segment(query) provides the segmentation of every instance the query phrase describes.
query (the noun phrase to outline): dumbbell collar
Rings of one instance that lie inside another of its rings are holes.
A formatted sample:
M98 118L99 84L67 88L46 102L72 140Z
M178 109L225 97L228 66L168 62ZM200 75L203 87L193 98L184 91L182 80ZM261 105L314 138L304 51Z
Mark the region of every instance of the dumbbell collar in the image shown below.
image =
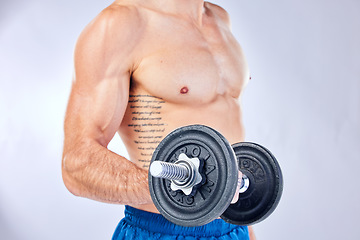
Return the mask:
M186 154L182 153L178 156L178 160L174 163L165 162L159 161L154 161L150 166L150 174L154 177L164 178L172 181L170 186L172 191L181 190L185 195L189 195L192 193L195 186L201 183L202 179L202 175L200 173L200 160L197 158L189 158Z

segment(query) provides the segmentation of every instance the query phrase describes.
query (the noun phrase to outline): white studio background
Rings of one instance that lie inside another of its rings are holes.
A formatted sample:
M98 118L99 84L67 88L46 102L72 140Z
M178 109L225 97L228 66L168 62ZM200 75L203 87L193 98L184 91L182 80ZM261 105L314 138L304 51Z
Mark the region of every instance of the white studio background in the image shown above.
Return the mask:
M252 1L234 0L213 1L224 7L231 15L233 32L245 51L251 70L252 78L243 96L244 116L247 133L247 140L257 142L271 149L281 164L285 182L283 197L277 210L265 221L254 226L258 239L354 239L360 235L358 224L360 196L357 176L360 163L360 2L355 0ZM99 11L112 1L90 1L15 0L9 1L1 0L0 7L0 240L86 239L91 240L110 239L113 231L123 214L123 206L106 204L72 196L65 188L62 182L60 169L63 135L63 120L72 77L72 56L75 42L82 29ZM119 138L115 137L109 147L116 152L128 156Z

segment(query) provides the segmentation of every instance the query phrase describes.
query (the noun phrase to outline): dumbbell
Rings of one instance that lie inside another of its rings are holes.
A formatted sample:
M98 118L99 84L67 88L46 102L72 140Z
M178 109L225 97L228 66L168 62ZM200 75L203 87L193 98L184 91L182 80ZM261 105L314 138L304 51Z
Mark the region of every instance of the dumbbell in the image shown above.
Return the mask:
M154 204L160 213L168 220L178 225L190 227L204 225L220 217L230 223L240 225L252 225L265 219L274 211L280 200L283 187L283 182L281 170L277 161L270 151L258 144L247 142L238 143L231 146L227 140L217 131L207 126L201 125L191 125L176 129L164 138L157 147L153 154L149 170L149 189ZM243 173L238 200L235 204L230 204L235 194L238 183L238 169Z

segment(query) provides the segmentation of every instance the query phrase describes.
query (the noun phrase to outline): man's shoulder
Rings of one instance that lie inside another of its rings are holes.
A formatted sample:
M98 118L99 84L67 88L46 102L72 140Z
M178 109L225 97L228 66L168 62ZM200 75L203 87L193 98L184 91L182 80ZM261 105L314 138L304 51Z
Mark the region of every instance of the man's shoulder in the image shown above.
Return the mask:
M82 31L77 40L75 48L75 55L80 57L86 54L92 53L95 54L97 50L97 55L118 56L125 54L130 55L135 47L136 43L140 41L142 38L144 26L144 19L143 15L139 13L139 9L132 4L125 4L126 1L118 1L125 3L120 4L116 2L112 4L100 12Z
M88 24L82 32L80 36L80 40L89 38L94 37L107 39L112 38L110 39L118 40L118 38L125 38L130 35L134 37L137 35L134 33L139 33L140 26L144 23L144 19L143 15L139 9L136 5L125 0L118 0L113 3L109 6L104 9Z
M230 25L230 17L228 13L225 9L220 6L209 2L205 2L205 7L209 9L212 13L219 17L220 19L229 25Z
M132 3L128 1L116 1L103 10L98 15L94 20L94 22L102 24L114 24L129 25L131 26L140 23L142 15L141 12L136 4L136 0Z

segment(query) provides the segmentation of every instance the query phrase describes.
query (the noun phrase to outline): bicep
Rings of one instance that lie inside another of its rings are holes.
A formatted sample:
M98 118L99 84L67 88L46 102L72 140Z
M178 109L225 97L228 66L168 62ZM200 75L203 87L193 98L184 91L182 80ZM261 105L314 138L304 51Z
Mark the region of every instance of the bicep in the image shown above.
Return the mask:
M68 105L65 121L65 137L70 140L72 145L76 142L81 142L81 140L97 140L101 145L106 146L118 129L123 117L127 105L128 97L129 81L126 74L122 76L102 79L94 86L88 86L86 81L74 81Z

